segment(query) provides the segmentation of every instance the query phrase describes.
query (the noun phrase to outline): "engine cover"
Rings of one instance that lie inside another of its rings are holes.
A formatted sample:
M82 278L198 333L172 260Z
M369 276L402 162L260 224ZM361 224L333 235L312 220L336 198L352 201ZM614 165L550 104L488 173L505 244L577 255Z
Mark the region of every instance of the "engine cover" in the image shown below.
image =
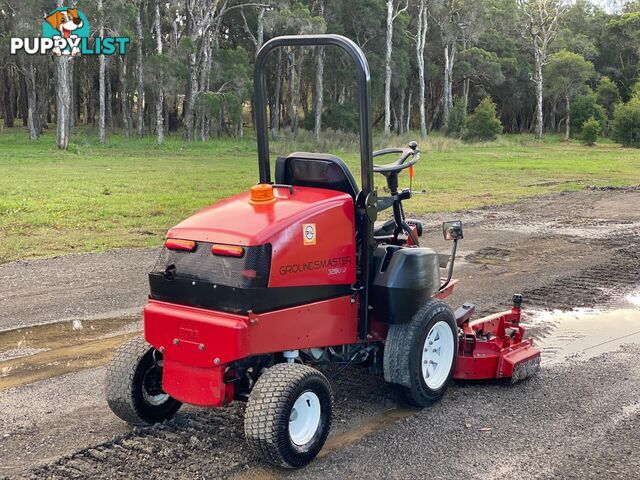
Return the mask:
M356 280L354 205L352 197L342 192L310 187L294 187L293 192L285 188L274 188L276 201L269 204L251 204L249 193L243 193L217 203L197 213L170 230L166 238L192 240L198 243L194 251L171 251L164 249L150 277L151 298L180 304L239 313L268 311L349 294L351 286ZM242 246L245 253L240 257L214 255L211 250L214 244Z

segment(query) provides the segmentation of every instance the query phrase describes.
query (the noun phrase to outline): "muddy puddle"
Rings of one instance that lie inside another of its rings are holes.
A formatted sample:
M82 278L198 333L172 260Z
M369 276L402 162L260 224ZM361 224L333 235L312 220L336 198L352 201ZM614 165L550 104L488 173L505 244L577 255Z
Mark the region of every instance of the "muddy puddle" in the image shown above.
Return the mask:
M567 312L562 311L534 312L529 313L522 321L528 326L530 335L535 339L542 352L542 365L552 365L573 357L578 357L583 360L608 352L616 350L622 345L629 343L640 343L640 309L626 308L617 310L601 311L593 309L579 309Z
M141 326L138 318L131 317L108 319L61 322L22 328L0 332L0 390L11 388L73 372L106 364L110 358L114 349L129 338L138 334Z

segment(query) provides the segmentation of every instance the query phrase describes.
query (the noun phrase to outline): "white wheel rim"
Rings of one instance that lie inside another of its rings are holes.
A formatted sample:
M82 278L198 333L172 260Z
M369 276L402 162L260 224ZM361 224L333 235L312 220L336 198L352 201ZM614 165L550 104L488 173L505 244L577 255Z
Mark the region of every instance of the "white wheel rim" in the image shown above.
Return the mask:
M291 411L289 421L289 434L292 442L298 446L302 446L309 443L319 428L321 417L321 408L320 401L317 395L310 391L306 391L299 396L295 402Z
M444 321L439 321L432 327L427 335L423 346L422 361L421 365L423 378L427 386L432 390L436 390L442 387L446 381L450 372L453 360L455 347L453 334L449 325Z

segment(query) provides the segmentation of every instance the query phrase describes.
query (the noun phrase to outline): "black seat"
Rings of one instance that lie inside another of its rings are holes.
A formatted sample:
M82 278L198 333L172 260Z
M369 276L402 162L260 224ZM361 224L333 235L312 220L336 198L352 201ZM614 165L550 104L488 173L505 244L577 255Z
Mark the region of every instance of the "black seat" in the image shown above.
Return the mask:
M359 190L353 176L344 162L340 158L333 155L327 154L300 152L295 152L286 157L279 157L276 162L275 181L279 184L321 188L339 191L351 195L355 200Z

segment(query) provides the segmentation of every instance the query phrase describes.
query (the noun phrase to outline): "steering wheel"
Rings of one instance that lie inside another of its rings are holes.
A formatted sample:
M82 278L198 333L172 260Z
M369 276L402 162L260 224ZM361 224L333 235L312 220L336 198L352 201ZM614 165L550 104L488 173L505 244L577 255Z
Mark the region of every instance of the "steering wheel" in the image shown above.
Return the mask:
M393 173L397 173L416 164L419 160L420 156L420 152L417 147L417 142L413 141L409 143L409 148L388 148L376 151L373 154L373 158L391 154L402 154L395 162L384 165L373 165L373 171L384 175L388 175ZM407 161L411 156L411 160Z

